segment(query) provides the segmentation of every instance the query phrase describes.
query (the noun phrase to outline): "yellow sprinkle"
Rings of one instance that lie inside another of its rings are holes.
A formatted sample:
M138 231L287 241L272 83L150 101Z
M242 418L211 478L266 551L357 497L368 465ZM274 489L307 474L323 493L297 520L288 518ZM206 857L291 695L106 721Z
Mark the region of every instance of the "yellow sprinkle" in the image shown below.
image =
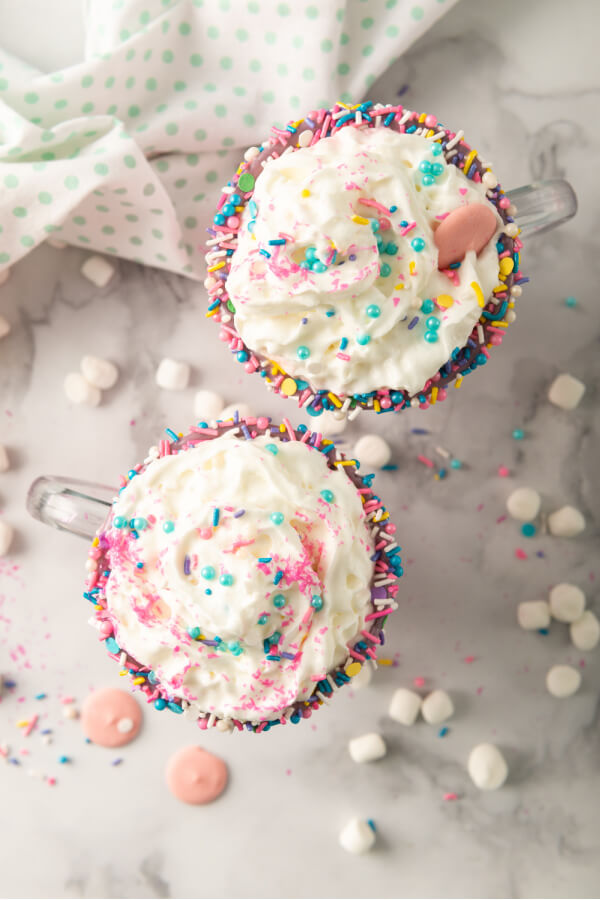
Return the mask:
M389 658L379 658L377 661L379 665L388 666L392 666L393 664L393 660Z
M409 270L411 275L414 275L415 273L415 263L414 261L410 261L409 266Z
M235 211L239 213L240 211L241 213L244 209L244 206L242 205L235 207Z
M384 513L377 521L380 522L384 521L389 518L389 512Z
M279 374L285 374L283 369L280 368L277 363L272 360L268 362L271 367L271 372L272 376L275 376Z
M460 388L462 384L463 378L459 378L461 379L457 379L454 385L455 389L459 389Z
M21 728L26 727L29 723L29 721L27 720L20 720L16 722L17 727Z
M342 108L346 109L350 109L349 105L346 104L341 101L337 100L339 101L336 101L336 105L341 107Z
M425 121L426 115L425 113L422 113L419 118L418 121L419 123L423 123Z
M356 466L356 464L357 460L353 459L351 460L337 460L333 462L336 467L340 465L343 466Z
M347 666L345 670L346 675L352 677L358 674L361 670L362 666L358 661L354 661Z
M128 674L129 674L127 670L123 670L119 672L119 676L124 676Z
M438 391L438 387L434 386L431 391L430 399L431 405L435 405L437 401Z
M282 422L279 427L280 433L285 433L286 429L285 425Z
M358 224L364 225L368 225L370 220L366 218L358 215L354 215L352 218L352 221Z
M221 261L207 269L208 272L212 272L217 270L225 266L226 262L222 260Z
M428 138L434 135L434 130L430 129L427 133L426 136Z
M332 440L328 439L323 439L321 443L322 443L322 446L329 446L333 444L334 443Z
M133 679L132 683L135 685L142 684L145 682L145 678L141 677L140 677Z
M381 408L379 400L375 398L373 402L373 407L376 412L379 412Z
M454 304L454 300L452 295L441 294L436 297L436 301L437 305L445 309L450 308Z
M474 148L465 159L464 164L463 171L466 175L468 172L470 167L477 155L477 152Z
M394 287L394 290L403 290L404 288L404 284L402 283L400 283Z
M476 296L478 304L482 309L485 305L485 301L483 293L480 286L477 282L473 281L470 285L474 292Z
M297 391L297 385L295 380L290 377L286 377L283 381L280 386L280 392L286 396L290 396L294 395Z
M99 545L99 537L97 536L93 538L92 545L94 547L95 547Z
M301 196L304 197L309 197L311 194L310 190L309 190L305 188L301 192Z
M496 327L508 328L508 323L504 321L492 321L492 325Z
M220 306L216 307L212 310L208 311L205 315L205 317L211 317L213 316L220 311Z
M337 408L341 408L343 404L339 397L332 393L330 391L327 396L331 401Z
M500 284L493 288L493 293L502 292L506 290L506 285L504 284Z
M505 276L509 275L514 269L514 260L510 257L506 257L502 259L501 258L499 268L501 273Z

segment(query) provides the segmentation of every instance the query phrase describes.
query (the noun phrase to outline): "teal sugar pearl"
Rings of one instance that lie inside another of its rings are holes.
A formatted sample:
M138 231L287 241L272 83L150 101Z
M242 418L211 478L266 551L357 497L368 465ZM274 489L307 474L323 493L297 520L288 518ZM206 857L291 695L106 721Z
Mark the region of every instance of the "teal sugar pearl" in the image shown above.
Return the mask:
M451 468L456 470L461 469L463 464L462 464L461 460L457 459L452 459L450 463Z
M442 148L440 144L435 142L432 146L431 150L431 154L435 157L439 156L442 152Z
M437 330L440 326L440 320L434 316L429 316L426 321L426 325L428 329Z
M368 317L373 318L378 318L381 312L379 307L375 304L370 304L366 309L366 313Z
M216 574L216 569L212 566L206 566L202 568L200 573L203 578L207 580L211 580L215 578Z
M132 526L136 531L140 531L145 529L148 525L148 521L142 517L135 517L132 521Z
M311 263L311 269L313 272L322 273L327 271L327 267L322 261L316 260Z
M305 360L310 357L310 351L308 347L304 345L300 345L297 350L297 357L301 360Z
M383 277L388 277L391 273L391 267L390 265L386 263L382 263L380 267L380 276Z
M438 339L438 335L436 331L426 331L424 335L425 340L430 343L435 343Z
M536 526L532 523L524 523L521 527L521 532L524 537L533 537L536 533Z
M434 177L438 177L442 174L444 170L444 166L440 163L434 163L431 167L431 173Z
M577 302L576 298L574 296L570 296L565 299L565 305L570 308L574 308L576 306Z
M362 334L364 335L358 335L356 339L356 341L360 346L364 346L368 344L371 340L370 335L366 334Z
M379 221L375 219L372 219L370 224L371 226L372 231L375 233L379 231L380 227Z
M411 242L411 246L415 252L422 252L425 248L426 245L424 239L419 237L415 237Z
M282 524L285 518L283 513L279 512L273 512L270 516L270 520L274 525L278 526Z
M425 174L422 178L422 184L425 186L431 186L435 181L433 175L429 174Z
M398 252L398 247L395 243L391 242L390 242L385 245L384 252L388 255L394 255Z
M421 311L426 315L434 311L435 306L431 299L425 299L421 305Z
M512 437L516 440L523 440L525 435L523 429L519 428L515 429L514 429L512 433Z
M163 527L163 531L166 533L170 533L174 530L175 526L173 522L169 520L168 520L164 522Z
M426 160L422 160L419 164L419 169L422 173L426 174L430 174L432 171L432 164Z
M334 500L334 495L332 491L327 489L325 489L320 492L320 496L322 497L325 502L330 503Z
M220 576L219 581L222 586L229 586L233 585L234 581L233 575L229 574L224 574Z
M114 516L113 521L113 527L120 529L126 527L128 521L122 516Z
M311 606L317 611L322 609L323 605L323 600L321 596L316 594L312 596L311 602Z
M201 631L199 627L193 627L188 629L188 634L193 640L197 640L200 637Z
M277 608L281 608L285 606L286 600L285 596L282 594L276 594L272 599L273 605Z
M311 246L306 248L305 255L306 259L311 262L317 259L317 255L316 248Z

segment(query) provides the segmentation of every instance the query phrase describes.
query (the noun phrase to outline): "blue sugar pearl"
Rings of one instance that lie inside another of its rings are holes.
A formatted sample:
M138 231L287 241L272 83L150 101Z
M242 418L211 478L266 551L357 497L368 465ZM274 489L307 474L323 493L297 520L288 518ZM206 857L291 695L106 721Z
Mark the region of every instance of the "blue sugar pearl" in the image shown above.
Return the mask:
M300 262L300 268L304 269L305 270L309 270L311 269L311 265L309 261L305 260L304 260Z
M265 449L269 452L274 455L274 456L278 454L278 449L276 445L271 443L266 445L265 444Z
M426 174L430 174L432 170L432 165L428 160L424 160L419 163L419 169L422 173Z
M576 298L574 296L570 296L565 299L565 305L570 308L574 308L576 306L577 302Z
M427 317L426 324L427 328L435 330L439 329L441 323L438 318L434 316Z
M368 344L371 340L370 335L367 334L357 335L356 341L360 346L364 346Z
M435 305L431 299L425 299L421 305L420 310L425 314L429 314L434 311Z
M219 213L214 216L213 220L214 224L220 225L224 225L226 220L225 221L225 216L220 213Z
M122 516L114 516L113 521L113 527L120 529L127 526L127 520Z
M327 267L322 261L316 260L311 263L311 269L313 272L320 273L327 271Z
M219 579L220 584L225 587L232 586L234 582L234 576L230 574L222 574Z
M143 562L139 562L137 563L136 564L136 568L140 569L144 568L144 564Z
M283 513L279 512L273 512L270 516L270 520L274 525L278 526L282 524L285 518Z
M376 219L372 219L370 223L371 228L374 233L378 232L380 229L380 225L378 220Z
M205 595L212 595L212 590L207 588L207 589L204 590Z
M249 357L247 352L245 351L239 351L236 355L237 361L243 363L247 361Z
M519 428L515 429L514 429L512 433L512 437L516 440L523 440L525 435L523 429Z
M380 315L380 307L375 304L370 304L366 309L366 313L368 317L373 318L378 318Z
M154 684L158 683L159 679L155 672L151 670L148 674L148 681L153 684Z
M430 343L435 343L438 339L438 335L436 331L426 331L424 335L425 340Z
M163 527L163 531L166 533L170 533L174 530L175 526L173 522L169 520L168 520L164 522Z
M521 527L521 532L523 536L528 538L533 537L536 533L536 526L532 523L524 523Z
M198 639L200 637L201 631L199 627L193 627L188 629L188 636L194 640Z
M241 199L240 194L234 193L230 195L229 202L235 206L239 205L241 203ZM254 208L253 216L255 215L257 210L256 203L251 200L249 204L252 213L252 205Z
M282 594L276 594L273 598L273 605L277 608L281 608L285 606L286 600L285 596Z
M297 348L296 356L301 360L304 360L310 357L310 351L308 347L304 345L302 345Z
M431 148L431 154L435 157L439 156L442 152L442 148L440 144L438 143L434 143Z
M148 526L148 522L145 518L141 517L137 517L132 520L132 526L135 530L139 531L144 530Z
M411 242L411 246L415 252L422 252L426 245L424 239L419 237L415 237Z
M296 724L300 722L301 718L302 718L300 713L298 712L294 712L290 717L290 721L294 724Z
M387 255L394 255L396 254L398 250L398 246L394 243L390 242L386 244L384 251Z
M450 464L451 468L456 470L461 469L463 464L462 464L461 460L455 458L451 460Z
M425 186L431 186L435 181L434 177L430 174L423 175L421 183Z
M201 569L201 573L200 573L203 578L207 580L211 580L215 578L216 572L214 566L206 566Z
M315 247L311 246L306 248L305 255L306 259L311 262L317 259L317 253Z
M402 220L400 223L400 227L404 228L405 227L408 225L408 221L406 220Z
M334 498L334 494L331 490L325 489L320 492L320 495L325 502L329 503L333 502Z
M314 609L318 611L322 609L323 605L323 598L319 595L316 594L312 596L311 605Z
M380 267L380 276L383 277L388 277L391 273L391 267L388 263L383 263Z
M440 163L434 163L431 167L431 172L435 177L439 177L443 172L444 170L444 166Z
M266 624L268 620L268 616L264 615L261 615L258 620L257 623L258 625L262 625Z
M398 208L396 205L393 205L389 207L390 214L396 212Z
M334 316L336 311L334 310L336 309L331 309L326 311L325 315L329 318Z
M227 643L227 645L228 649L235 654L236 653L242 650L239 641L231 641Z
M225 204L222 208L222 214L227 217L231 216L235 214L235 207L232 205L228 203L229 204Z
M161 697L158 697L154 702L154 708L160 711L165 709L167 704L166 703L165 699Z

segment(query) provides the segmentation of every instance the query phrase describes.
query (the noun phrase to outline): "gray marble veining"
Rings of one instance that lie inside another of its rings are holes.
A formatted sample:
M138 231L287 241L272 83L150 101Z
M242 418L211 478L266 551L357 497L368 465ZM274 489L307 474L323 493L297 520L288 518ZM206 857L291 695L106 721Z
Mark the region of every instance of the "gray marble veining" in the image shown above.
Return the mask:
M122 751L123 765L111 768L112 753L85 745L76 724L62 718L58 696L118 682L115 665L98 645L80 598L85 545L28 520L23 501L30 481L43 471L108 482L140 457L164 426L191 422L193 388L218 384L228 401L245 400L270 414L297 416L291 405L264 392L258 379L243 377L203 315L205 298L201 285L125 263L107 289L99 292L79 276L83 252L42 247L18 266L0 293L0 308L14 326L0 347L1 440L8 445L15 467L0 479L0 510L19 532L12 557L0 563L0 669L17 679L18 689L0 703L0 739L32 751L21 767L0 766L0 894L9 897L372 897L596 897L600 889L600 749L599 700L600 652L578 653L558 624L547 637L520 632L514 614L519 600L540 598L559 580L573 580L586 590L590 607L599 612L598 567L600 325L597 311L600 133L596 115L600 72L593 42L600 20L598 9L584 0L493 4L463 0L373 87L371 95L387 101L406 83L405 102L459 126L512 187L535 178L564 174L580 196L580 213L569 225L529 243L522 265L532 279L518 307L518 321L485 369L435 409L376 419L363 416L347 430L351 437L375 428L391 441L398 470L378 475L379 488L398 523L406 562L399 610L389 624L387 650L398 666L380 667L368 689L341 693L334 704L297 728L277 728L268 737L201 735L192 724L148 711L142 738ZM210 808L183 808L166 791L162 770L171 751L197 740L227 759L232 779L224 798ZM502 520L505 497L516 484L532 484L544 495L544 512L570 502L584 510L589 527L576 541L521 537L516 523ZM416 675L453 693L457 711L444 740L425 723L406 730L385 717L393 687L410 683ZM71 409L62 393L62 381L85 351L107 356L119 363L122 378L97 410ZM469 749L483 739L499 743L511 768L507 786L491 796L477 792L465 772ZM348 857L337 845L337 832L352 813L375 819L380 837L375 851L365 858ZM544 675L553 663L583 660L583 689L569 701L556 701L545 692ZM559 371L570 371L588 384L582 407L568 415L545 400L546 387ZM192 388L180 395L155 389L154 368L164 354L195 362ZM56 734L52 746L19 738L14 721L33 710L33 695L44 689L49 695L43 707ZM345 747L350 736L381 729L390 749L384 761L363 768L351 763ZM442 445L465 465L440 482L415 457ZM25 774L29 766L59 775L55 788ZM55 763L61 752L74 758L68 769ZM499 464L511 468L510 479L496 477ZM510 433L524 427L527 439L516 443ZM563 305L567 294L579 299L574 310ZM444 802L445 792L458 793L458 801Z

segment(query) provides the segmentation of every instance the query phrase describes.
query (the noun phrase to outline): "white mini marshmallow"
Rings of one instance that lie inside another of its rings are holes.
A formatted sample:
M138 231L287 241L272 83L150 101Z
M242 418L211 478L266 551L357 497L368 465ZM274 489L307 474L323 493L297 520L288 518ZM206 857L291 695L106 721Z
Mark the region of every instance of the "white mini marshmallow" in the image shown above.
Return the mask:
M548 399L556 406L564 410L572 410L576 408L580 402L585 392L586 387L583 382L567 373L558 376L553 382L548 391Z
M549 604L545 601L526 601L519 604L517 611L517 616L520 627L526 630L536 630L549 627L550 621L550 609Z
M595 648L600 640L600 623L597 617L592 611L586 610L581 617L570 625L570 636L573 643L578 649L585 651Z
M391 700L388 711L389 716L395 721L406 726L412 726L415 722L421 709L422 699L420 695L406 688L398 688L394 693Z
M81 372L88 383L102 390L107 390L113 387L117 383L119 372L117 366L108 360L91 355L87 355L82 358L80 365Z
M14 534L13 527L3 520L0 520L0 557L6 555L11 545Z
M59 250L63 250L69 245L64 241L57 238L53 238L49 237L46 241L48 245L55 249Z
M12 329L11 325L7 319L4 316L0 315L0 339L8 335Z
M67 399L72 403L79 405L98 406L101 400L101 394L98 388L88 383L84 377L78 372L69 373L65 378L64 383L64 389Z
M508 768L505 760L501 752L495 745L488 743L483 743L474 747L469 756L468 763L468 772L475 785L481 790L496 790L504 784L508 775Z
M318 431L327 436L334 436L341 433L345 430L348 421L345 416L337 416L335 412L325 411L312 426Z
M3 444L0 444L0 472L6 472L10 467L10 462L6 448Z
M554 536L565 537L575 537L585 529L585 518L579 510L571 506L564 506L548 516L548 526L550 531Z
M571 696L576 693L581 684L581 675L579 671L571 666L565 665L554 665L548 672L546 676L546 685L548 690L554 697L561 698L565 698Z
M159 365L155 376L156 384L163 389L177 391L186 389L189 382L191 369L188 363L183 362L168 358L163 358Z
M213 391L209 390L200 390L196 392L194 400L194 414L200 420L214 420L219 418L225 405L222 397Z
M364 664L359 671L354 677L353 675L351 683L353 689L361 689L368 686L372 678L372 670L371 666Z
M422 704L421 709L422 716L428 723L433 725L438 724L446 720L452 716L454 712L454 707L450 696L443 690L437 689L425 697Z
M251 407L247 404L243 402L236 403L233 403L225 407L221 412L218 418L223 421L227 421L233 417L236 411L238 412L240 418L248 418L254 417L254 413Z
M535 489L527 487L521 487L513 491L509 496L506 502L507 510L512 517L520 521L529 522L535 519L538 514L541 503L541 498L539 494Z
M6 283L10 277L11 270L8 266L0 271L0 286Z
M383 737L377 733L373 732L364 734L349 741L348 748L351 758L357 763L362 763L374 761L383 758L386 754L386 746Z
M99 288L103 288L109 283L115 272L114 266L105 258L97 255L94 255L87 258L81 267L81 274L89 281Z
M580 619L584 611L586 599L584 593L578 586L566 583L560 583L551 589L549 596L550 611L553 618L561 622L568 623L572 623Z
M391 458L391 449L388 443L378 435L374 434L367 434L359 438L354 447L354 454L363 465L374 468L381 468L389 462Z
M340 833L339 838L339 843L342 848L348 852L354 854L361 854L369 851L373 846L375 842L375 832L367 822L357 818L352 818L344 827Z

